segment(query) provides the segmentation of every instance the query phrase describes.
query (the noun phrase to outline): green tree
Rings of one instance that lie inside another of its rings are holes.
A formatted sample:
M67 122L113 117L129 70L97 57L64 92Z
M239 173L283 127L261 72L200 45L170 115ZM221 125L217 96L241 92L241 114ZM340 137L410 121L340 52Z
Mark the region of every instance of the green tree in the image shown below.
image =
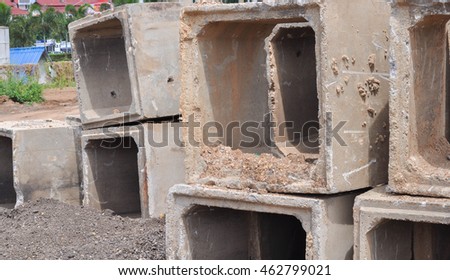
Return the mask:
M55 25L51 30L50 36L58 41L65 40L67 39L68 27L68 22L69 24L68 18L65 14L57 12L54 19Z
M140 1L136 0L113 0L114 7L115 5L116 7L119 6L126 4L138 3Z
M111 8L110 4L106 3L102 3L100 6L100 10L101 12L109 10Z
M81 18L85 16L90 6L89 4L84 4L79 7L78 8L72 5L67 5L65 9L65 13L61 13L50 7L45 10L42 10L40 5L34 3L30 8L27 16L20 16L14 17L8 16L7 10L10 16L10 8L7 4L2 11L2 4L0 1L0 25L3 19L10 28L10 41L12 47L19 47L30 46L34 44L37 39L44 40L52 38L58 41L67 40L68 36L68 24L73 21ZM6 21L8 18L10 22Z
M35 43L35 39L36 39L35 35L31 30L31 23L28 16L18 16L13 18L9 26L10 30L10 43L11 47L18 47L31 46Z
M43 39L44 32L43 32L41 28L42 20L42 11L40 5L36 4L34 4L30 6L28 15L26 16L29 28L29 32L33 34L30 36L34 37L34 41L39 38Z
M42 13L41 8L41 6L39 4L35 3L33 4L32 4L28 10L29 14L29 15L33 16L37 16Z
M115 7L127 4L139 3L139 0L114 0L112 1ZM145 0L142 2L147 3L164 2L166 1L164 0ZM238 1L239 0L235 0L237 4Z
M9 26L9 25L11 21L11 7L6 4L2 2L0 2L0 26Z
M41 13L40 18L41 25L40 27L41 35L44 40L47 38L51 38L52 31L56 28L58 23L57 20L57 14L56 10L52 7L50 7L45 10L45 11Z
M65 37L67 22L64 15L58 12L52 7L48 8L44 11L42 11L39 5L33 5L30 9L28 18L29 20L32 32L34 32L36 39L45 40L50 38L59 40Z
M73 17L76 16L77 12L77 8L74 5L70 4L65 6L65 12L69 17Z
M77 8L73 5L70 5L70 4L65 7L65 13L68 15L69 21L72 21L85 17L89 8L92 7L88 4L84 4Z

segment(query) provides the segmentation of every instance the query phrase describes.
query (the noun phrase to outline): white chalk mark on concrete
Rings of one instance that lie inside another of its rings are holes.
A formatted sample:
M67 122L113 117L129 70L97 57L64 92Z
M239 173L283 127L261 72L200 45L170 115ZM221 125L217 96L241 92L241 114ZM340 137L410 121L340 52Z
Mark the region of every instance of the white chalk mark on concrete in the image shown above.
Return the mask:
M369 167L373 164L376 163L376 159L372 159L369 163L360 167L349 172L345 173L342 174L344 178L345 181L349 184L351 183L347 179L352 175L365 169Z
M367 131L359 130L346 130L345 129L344 134L365 134L366 132Z
M342 73L347 74L365 75L371 75L375 76L386 77L388 78L390 75L389 73L381 72L365 72L359 71L343 70Z

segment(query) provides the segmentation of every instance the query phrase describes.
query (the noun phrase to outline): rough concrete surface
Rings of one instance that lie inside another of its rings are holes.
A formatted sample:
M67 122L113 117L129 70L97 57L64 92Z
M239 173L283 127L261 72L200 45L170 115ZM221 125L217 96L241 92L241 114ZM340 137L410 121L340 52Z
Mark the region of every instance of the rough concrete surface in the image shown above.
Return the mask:
M255 192L194 185L177 185L170 189L168 201L168 213L166 217L167 259L351 259L353 254L352 247L353 243L352 238L353 225L352 220L352 208L356 193L350 193L337 196L301 196L270 194L262 194Z
M146 123L137 125L83 131L82 138L83 180L82 186L83 190L83 204L99 209L110 209L119 214L135 214L144 217L160 217L166 213L166 199L169 188L176 184L184 182L184 149L178 146L180 135L171 123Z
M390 194L385 191L385 187L378 187L361 195L356 198L354 210L354 223L355 227L354 236L355 240L354 253L354 259L382 259L386 260L407 259L450 260L450 200L445 198L418 197L403 195Z
M156 260L165 259L164 242L164 220L148 219L131 219L112 215L110 211L101 212L94 209L68 205L54 200L42 199L37 201L29 202L15 209L5 209L0 206L0 260L27 260L55 259L98 260L124 259L128 260L141 259Z
M450 198L450 92L449 36L450 3L446 1L433 1L394 1L392 16L390 20L392 41L390 47L392 84L390 98L390 129L391 133L390 144L389 184L389 190L395 192L416 195L437 196Z
M130 122L145 119L179 115L179 106L180 84L178 63L179 53L179 16L182 5L177 3L146 3L120 6L113 11L86 17L70 24L69 28L73 51L72 57L75 69L75 75L79 97L82 122L85 128L95 128L121 123L125 114Z
M257 188L280 193L335 193L368 187L387 182L389 126L388 119L389 66L387 52L389 43L388 22L390 8L386 1L345 1L301 1L296 4L270 6L264 3L254 3L242 5L198 5L184 8L181 19L181 110L185 123L189 118L214 132L223 128L223 133L217 133L209 143L204 142L205 130L185 131L187 182L226 185L229 178L216 173L210 173L211 159L203 157L213 152L223 162L232 161L245 152L245 159L268 166L261 176L249 179L245 177L245 166L238 163L229 171L245 188L250 184ZM273 166L283 166L284 157L289 155L297 159L292 164L301 172L294 172L286 179L285 173ZM228 127L232 122L238 122L247 133ZM258 141L247 147L239 141L249 141L249 135ZM293 129L283 128L282 122L293 122ZM241 124L253 121L253 126L249 128ZM193 145L189 138L202 144ZM270 122L282 128L271 128ZM226 147L230 147L234 150L229 152Z
M25 201L40 198L51 198L72 204L80 204L80 174L79 170L81 157L79 143L80 132L78 128L70 126L61 121L43 120L22 121L0 122L0 204L14 204L19 205Z
M68 115L66 122L50 121L0 122L0 259L165 259L235 259L290 260L346 259L450 259L450 2L439 0L360 0L267 0L262 3L226 4L206 0L194 5L187 0L176 3L156 3L125 5L111 11L86 17L69 25L81 117ZM0 107L12 102L0 96ZM0 112L9 112L14 109L4 106ZM382 186L363 193L369 186Z

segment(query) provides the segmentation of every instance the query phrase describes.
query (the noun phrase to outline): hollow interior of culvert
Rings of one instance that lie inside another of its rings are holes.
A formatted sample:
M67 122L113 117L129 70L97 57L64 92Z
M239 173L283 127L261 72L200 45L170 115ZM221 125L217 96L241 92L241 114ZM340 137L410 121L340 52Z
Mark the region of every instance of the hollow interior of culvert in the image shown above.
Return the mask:
M287 260L304 260L306 247L306 233L303 229L301 222L293 216L277 214L246 211L215 207L200 206L196 206L184 216L184 223L186 227L191 253L193 259L204 259L208 260L215 259L229 260L238 259Z
M450 260L450 225L396 220L384 220L368 233L368 237L371 253L371 258L377 260Z
M9 208L13 208L16 202L16 192L14 188L13 160L13 146L12 139L8 137L4 137L0 136L0 207Z
M138 153L139 151L137 145L132 137L117 138L94 140L90 140L86 148L87 159L89 165L88 192L90 196L88 200L96 204L101 209L110 209L116 214L133 217L140 216L141 212L140 186L139 181Z

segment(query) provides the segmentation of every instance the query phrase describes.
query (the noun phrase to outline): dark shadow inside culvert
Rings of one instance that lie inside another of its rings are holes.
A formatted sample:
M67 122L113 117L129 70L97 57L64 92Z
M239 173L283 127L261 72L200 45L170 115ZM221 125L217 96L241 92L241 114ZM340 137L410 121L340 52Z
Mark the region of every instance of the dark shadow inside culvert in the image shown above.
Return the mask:
M294 147L301 153L308 153L319 154L319 143L318 139L319 123L318 117L319 113L319 104L317 88L316 58L315 49L316 42L314 30L310 26L299 27L286 25L286 27L280 27L275 35L271 40L271 43L274 55L277 78L274 82L276 85L276 109L275 114L279 126L277 138L278 146L283 145L279 142L283 142L290 147ZM281 126L282 122L287 124Z
M306 247L306 232L303 230L301 222L295 217L287 215L264 213L245 211L224 208L201 206L195 206L184 216L184 220L187 231L190 248L193 259L219 260L250 259L277 260L304 260Z
M0 136L0 207L13 208L16 202L16 193L14 187L13 162L13 154L12 139L8 137L4 137Z
M261 259L266 260L305 260L306 240L306 233L303 229L300 221L293 216L265 213L258 213L261 236L260 235Z
M367 237L369 241L372 259L382 260L450 260L450 225L425 223L421 222L402 221L392 220L384 220L368 233Z
M118 138L99 140L90 140L85 150L89 161L91 178L89 188L94 189L97 194L98 204L101 209L109 209L113 211L117 214L135 217L140 216L141 212L138 160L138 148L132 136L131 137ZM93 196L89 199L96 199Z
M101 117L111 115L116 109L120 112L128 112L133 101L126 51L125 41L122 24L119 19L112 19L78 30L73 40L76 48L77 55L80 64L81 86L85 87L84 91L89 93L83 101L83 110L90 114L94 113L97 117Z

